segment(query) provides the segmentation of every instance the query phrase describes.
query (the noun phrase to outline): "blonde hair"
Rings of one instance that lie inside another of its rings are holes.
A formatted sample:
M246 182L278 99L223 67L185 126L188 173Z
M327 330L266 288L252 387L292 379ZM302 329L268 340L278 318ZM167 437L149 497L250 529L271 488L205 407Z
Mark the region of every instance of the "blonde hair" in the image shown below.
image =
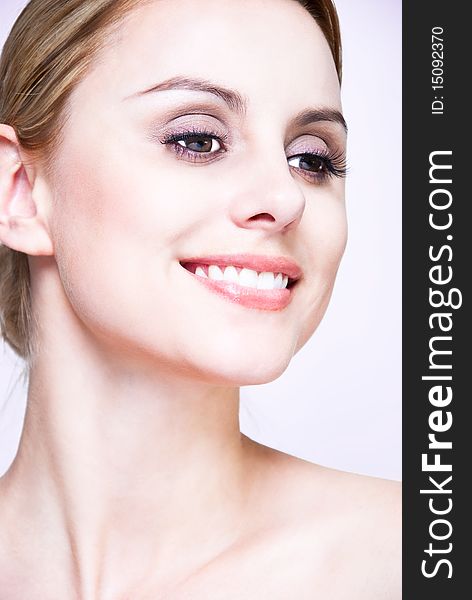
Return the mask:
M6 123L15 129L20 145L31 157L45 160L46 168L50 169L54 149L58 147L62 130L67 117L66 103L73 89L84 76L98 51L106 44L111 32L134 7L151 0L31 0L17 19L5 43L0 60L0 123ZM30 275L27 255L0 245L0 327L3 338L20 357L29 360L33 353L33 320L30 296ZM331 0L299 0L300 4L315 18L327 39L341 82L341 45L338 18Z

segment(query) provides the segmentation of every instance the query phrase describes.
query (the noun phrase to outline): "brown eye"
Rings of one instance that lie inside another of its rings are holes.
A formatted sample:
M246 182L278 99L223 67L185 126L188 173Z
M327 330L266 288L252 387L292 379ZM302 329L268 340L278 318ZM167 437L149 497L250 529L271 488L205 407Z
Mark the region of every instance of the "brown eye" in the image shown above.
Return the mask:
M303 155L296 156L289 159L288 164L297 168L312 172L319 173L319 172L323 173L326 168L325 160L321 157L314 154L305 154Z
M218 151L221 147L218 141L212 137L200 135L195 135L193 136L187 136L183 139L177 141L178 144L194 152L201 153L212 153Z

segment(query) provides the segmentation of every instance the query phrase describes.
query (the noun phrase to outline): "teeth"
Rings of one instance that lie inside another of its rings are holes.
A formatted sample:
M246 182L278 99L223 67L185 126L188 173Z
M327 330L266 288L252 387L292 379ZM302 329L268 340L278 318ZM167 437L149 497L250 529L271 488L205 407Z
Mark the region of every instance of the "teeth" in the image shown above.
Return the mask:
M274 286L276 289L280 289L285 286L281 285L283 284L283 277L281 273L278 273L274 280Z
M223 273L219 267L215 265L210 265L208 271L208 277L213 280L223 280Z
M232 282L239 283L239 276L237 270L234 266L228 266L225 268L224 275L224 280L227 281Z
M258 280L258 276L257 272L251 269L243 268L239 275L239 281L240 285L249 287L253 288L257 288Z
M195 272L196 275L214 280L232 282L247 287L264 290L283 289L287 287L289 277L281 273L267 272L259 273L253 269L235 267L231 265L227 266L223 269L216 265L210 265L208 268L208 276L202 266L197 266Z
M274 273L272 272L261 272L258 277L258 281L257 286L258 289L273 289L275 288L274 281Z

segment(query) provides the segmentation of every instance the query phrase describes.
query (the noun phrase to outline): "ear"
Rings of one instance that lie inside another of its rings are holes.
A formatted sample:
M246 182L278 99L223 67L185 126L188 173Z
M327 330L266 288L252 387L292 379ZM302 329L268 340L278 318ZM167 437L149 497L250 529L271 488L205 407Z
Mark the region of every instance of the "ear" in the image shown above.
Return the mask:
M43 207L39 206L34 197L34 173L32 168L26 166L23 161L20 146L14 129L10 125L0 124L0 242L11 249L19 251L29 255L53 255L53 245L48 229Z

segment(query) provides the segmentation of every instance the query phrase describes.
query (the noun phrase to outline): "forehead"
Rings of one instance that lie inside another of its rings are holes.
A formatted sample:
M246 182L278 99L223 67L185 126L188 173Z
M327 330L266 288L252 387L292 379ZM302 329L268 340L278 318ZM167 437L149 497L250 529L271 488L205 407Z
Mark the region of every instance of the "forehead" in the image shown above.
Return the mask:
M129 14L111 40L99 53L93 67L74 93L86 99L95 98L113 102L176 76L188 76L211 80L219 84L239 90L253 104L278 103L297 111L313 103L340 109L339 86L335 66L328 45L320 28L308 12L294 0L178 0L156 0L141 5Z

